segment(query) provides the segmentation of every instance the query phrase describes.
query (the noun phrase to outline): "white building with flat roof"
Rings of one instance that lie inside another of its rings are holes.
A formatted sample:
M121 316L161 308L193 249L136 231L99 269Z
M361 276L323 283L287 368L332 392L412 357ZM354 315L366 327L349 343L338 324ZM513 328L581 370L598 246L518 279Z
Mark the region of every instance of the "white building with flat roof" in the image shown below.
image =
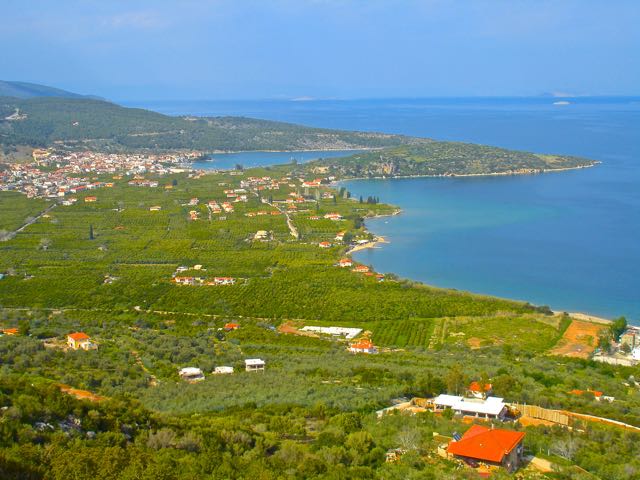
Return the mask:
M213 374L233 374L235 369L231 366L216 366L214 370Z
M356 337L362 332L361 328L334 327L311 326L306 326L302 328L301 327L301 331L307 331L329 335L336 336L342 336L347 339L350 340Z
M246 371L264 371L265 369L265 361L261 359L246 359L245 362L245 367Z
M499 418L503 417L507 410L507 408L503 398L497 397L488 397L485 399L471 398L467 398L460 396L441 394L432 401L437 409L442 410L450 407L455 413L463 415L490 418Z
M184 380L190 382L196 382L204 380L205 376L200 368L192 367L184 367L179 372L179 376Z

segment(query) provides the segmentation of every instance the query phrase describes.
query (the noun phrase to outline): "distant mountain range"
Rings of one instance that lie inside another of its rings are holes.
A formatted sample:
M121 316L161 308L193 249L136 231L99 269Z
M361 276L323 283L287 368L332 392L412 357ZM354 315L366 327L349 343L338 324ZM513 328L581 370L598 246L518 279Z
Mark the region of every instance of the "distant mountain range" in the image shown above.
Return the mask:
M56 88L38 84L16 81L4 81L0 80L0 97L14 97L24 99L38 97L50 97L73 98L82 98L101 99L101 97L90 95L83 95Z

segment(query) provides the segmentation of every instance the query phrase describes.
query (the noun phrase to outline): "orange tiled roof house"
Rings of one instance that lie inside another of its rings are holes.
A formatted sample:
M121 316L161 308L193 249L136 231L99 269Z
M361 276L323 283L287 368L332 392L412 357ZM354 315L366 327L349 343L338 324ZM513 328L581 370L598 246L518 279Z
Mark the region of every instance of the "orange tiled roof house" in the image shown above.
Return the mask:
M378 353L377 348L369 339L363 339L358 342L352 343L349 347L349 351L353 353L359 353L374 354Z
M71 349L76 350L82 349L83 350L88 350L97 349L97 345L91 341L90 337L86 334L82 332L77 332L75 333L68 334L67 339L67 344Z
M526 433L499 429L495 429L478 425L474 425L466 431L460 439L449 444L447 452L463 460L473 460L504 467L507 471L512 472L518 469L523 460L523 440Z

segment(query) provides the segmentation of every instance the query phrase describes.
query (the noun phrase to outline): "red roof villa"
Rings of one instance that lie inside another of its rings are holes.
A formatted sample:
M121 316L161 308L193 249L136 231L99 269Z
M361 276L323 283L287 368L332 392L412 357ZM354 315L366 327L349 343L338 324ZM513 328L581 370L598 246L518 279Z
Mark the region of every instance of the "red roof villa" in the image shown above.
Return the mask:
M517 470L523 461L523 440L526 433L499 429L494 429L478 425L474 425L466 431L460 440L451 442L447 448L448 453L468 462L469 460L482 462L503 467L510 472Z

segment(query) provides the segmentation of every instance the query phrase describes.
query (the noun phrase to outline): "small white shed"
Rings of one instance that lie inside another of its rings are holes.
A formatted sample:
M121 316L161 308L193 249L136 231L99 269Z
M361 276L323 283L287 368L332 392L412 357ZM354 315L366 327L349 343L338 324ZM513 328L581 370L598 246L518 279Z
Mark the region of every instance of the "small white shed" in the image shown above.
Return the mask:
M214 370L213 374L233 374L235 369L231 366L216 366Z
M201 369L196 367L186 367L179 370L179 375L182 379L186 381L193 382L201 381L205 379L205 377Z
M257 359L246 359L245 362L245 367L246 371L264 371L265 369L265 361L261 359L255 358Z

